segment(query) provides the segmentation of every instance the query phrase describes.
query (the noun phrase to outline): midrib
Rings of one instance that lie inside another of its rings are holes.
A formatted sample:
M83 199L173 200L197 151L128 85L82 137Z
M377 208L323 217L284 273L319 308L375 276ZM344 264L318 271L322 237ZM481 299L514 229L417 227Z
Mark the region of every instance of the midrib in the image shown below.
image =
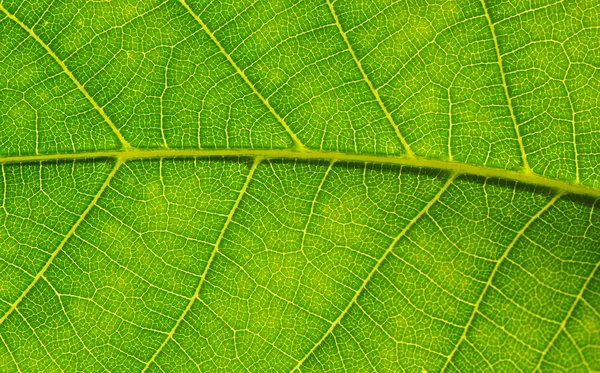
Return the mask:
M421 158L409 158L401 156L393 156L358 154L311 150L298 151L294 150L259 149L159 149L132 149L125 151L114 150L78 153L22 156L8 156L0 157L0 164L13 163L38 162L57 160L87 160L101 158L116 158L124 161L131 160L169 158L241 157L254 158L258 157L273 160L277 159L290 160L315 160L393 165L417 167L444 170L461 175L470 175L488 178L504 179L557 190L561 192L600 198L600 189L537 175L536 174L467 164L458 162Z

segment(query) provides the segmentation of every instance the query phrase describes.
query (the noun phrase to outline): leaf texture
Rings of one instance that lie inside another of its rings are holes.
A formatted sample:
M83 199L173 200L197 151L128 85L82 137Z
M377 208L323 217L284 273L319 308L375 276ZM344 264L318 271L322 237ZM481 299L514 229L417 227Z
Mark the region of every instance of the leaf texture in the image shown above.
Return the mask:
M110 1L0 1L0 372L293 372L600 372L600 130L600 3L596 0L440 0L282 1L120 0Z

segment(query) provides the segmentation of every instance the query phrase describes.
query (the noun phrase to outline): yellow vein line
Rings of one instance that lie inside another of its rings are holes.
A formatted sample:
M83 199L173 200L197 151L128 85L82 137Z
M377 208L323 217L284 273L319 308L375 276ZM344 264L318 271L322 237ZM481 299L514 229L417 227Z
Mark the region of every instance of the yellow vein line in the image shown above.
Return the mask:
M124 149L130 149L131 147L129 143L125 139L118 129L102 108L87 91L72 73L66 65L35 32L17 18L0 4L0 11L4 12L8 17L16 23L23 29L46 50L47 53L58 63L65 73L73 82L108 124L118 139Z
M532 172L527 160L527 157L522 139L515 115L511 97L510 97L503 63L495 30L494 25L491 19L485 0L480 0L491 32L501 76L503 89L515 131L521 154L523 170L526 172Z
M536 214L531 217L523 227L519 230L502 255L497 261L478 299L475 304L472 312L464 328L461 336L451 352L448 356L446 361L441 371L443 373L451 361L454 355L463 341L466 341L466 336L469 329L488 290L503 261L507 258L510 252L517 242L524 234L534 221L535 221L555 203L563 194L558 192L552 199L539 210Z
M177 320L171 330L167 335L165 339L147 363L141 372L142 373L146 372L166 345L173 337L174 334L185 317L189 312L193 304L198 298L210 267L218 251L220 244L231 221L241 201L247 190L256 169L262 160L261 158L256 158L253 163L249 171L245 181L231 210L223 226L217 239L212 252L204 269L196 289L193 295L181 315Z
M394 239L384 253L371 270L346 307L332 323L329 328L320 339L296 365L292 370L292 372L300 369L301 365L307 360L340 323L343 318L357 301L359 297L381 265L392 251L395 246L399 241L422 216L427 213L431 206L437 202L452 183L457 175L455 174L451 174L447 181L437 193L425 206L402 230Z
M91 210L96 204L123 162L123 159L117 159L115 165L98 191L90 203L67 233L56 249L42 268L36 275L31 283L15 301L4 315L0 319L0 325L4 322L13 311L15 311L18 306L21 302L36 284L44 275L44 274L72 236L73 236L76 230Z
M236 63L228 52L224 48L212 32L196 13L192 10L185 0L178 0L194 18L199 23L202 28L237 72L256 95L263 103L288 133L292 140L296 149L301 150L306 148L302 142L300 141L295 132L291 130L291 129L281 116L277 113L266 98L258 91L254 85Z
M159 159L164 158L197 158L220 157L237 157L291 160L317 160L330 162L334 160L342 162L363 163L393 165L444 170L463 175L471 175L480 177L502 179L552 189L566 193L588 196L596 199L600 199L600 189L593 187L562 180L554 179L538 175L532 172L515 171L484 166L480 166L453 161L417 157L412 160L404 156L392 156L361 154L351 154L336 152L314 150L296 151L292 150L248 149L134 149L127 151L105 151L62 154L37 155L0 157L0 164L7 164L50 161L73 160L90 160L98 158L121 158L125 160Z
M562 85L567 93L567 98L569 103L569 107L571 112L571 128L573 145L575 165L576 177L576 181L579 182L580 180L579 154L577 144L577 137L575 119L575 111L573 101L571 96L571 92L568 87L566 80L572 65L571 59L569 57L568 53L563 44L561 44L563 51L569 62L569 66L566 72L562 81Z
M415 155L404 137L400 132L398 125L396 124L387 108L384 104L378 92L375 88L364 70L360 61L356 55L349 41L345 32L342 27L334 8L330 0L326 0L337 27L340 33L364 80L367 84L379 105L389 122L392 126L397 136L405 149L408 158L415 158Z
M577 295L565 317L554 335L547 346L543 351L540 357L535 369L533 370L534 372L539 370L543 362L546 355L552 346L553 346L561 331L566 331L566 325L568 321L571 317L574 310L579 302L583 297L584 292L594 276L600 267L600 261L599 261L589 275L583 285L580 291ZM576 349L580 348L575 344ZM587 366L587 362L583 361Z

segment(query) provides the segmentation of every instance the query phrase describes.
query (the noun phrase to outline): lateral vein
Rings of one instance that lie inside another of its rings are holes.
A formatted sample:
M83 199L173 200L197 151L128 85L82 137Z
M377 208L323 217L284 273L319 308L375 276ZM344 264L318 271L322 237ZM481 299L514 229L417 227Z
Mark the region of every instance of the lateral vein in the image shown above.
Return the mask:
M354 295L348 304L336 319L332 323L329 328L319 340L296 365L292 370L292 372L298 370L301 366L314 352L333 331L337 325L339 325L341 321L351 308L357 301L359 297L366 287L381 265L392 251L395 246L398 242L423 215L427 213L431 206L437 202L452 183L456 176L456 174L451 174L440 190L436 194L425 206L402 230L392 241L384 253L376 263Z
M501 77L504 94L505 96L517 139L521 155L523 170L528 173L532 171L528 163L526 154L522 138L514 111L511 97L508 90L508 86L502 58L493 22L492 22L485 0L480 0L491 32Z
M224 48L213 33L195 12L190 7L185 0L178 0L194 18L199 23L201 27L214 43L239 75L250 88L255 95L262 101L272 115L273 115L286 131L292 140L296 149L301 150L306 149L305 145L300 141L296 134L279 114L275 110L268 101L257 89L227 51Z
M127 142L119 130L108 116L104 110L87 91L85 88L73 74L67 66L37 34L14 15L11 13L0 3L0 10L9 18L19 25L24 30L45 49L48 54L55 60L65 73L74 83L96 110L108 124L118 139L124 149L130 149L131 145Z
M333 5L331 1L327 0L327 4L335 21L337 27L348 49L364 80L368 86L387 119L392 126L396 134L404 148L408 158L415 158L415 155L408 143L400 131L391 114L383 102L377 90L374 86L363 68L361 63L354 51L349 41L346 33L343 29Z
M560 324L557 330L548 344L541 354L535 369L533 371L535 372L539 370L547 354L550 349L554 344L556 340L562 331L564 331L568 334L566 329L566 325L568 321L571 317L573 312L581 299L583 299L583 295L585 291L592 279L598 271L600 267L600 261L597 263L584 283L568 311L563 320ZM584 362L587 366L587 363L584 358ZM575 344L574 344L576 348L580 348Z
M222 228L206 265L203 271L196 289L193 295L190 299L186 307L163 342L148 361L141 372L142 373L146 372L166 345L173 337L174 334L185 317L189 312L193 304L198 298L210 267L218 251L220 244L231 221L241 201L247 190L256 169L262 160L261 158L255 158L244 183L232 208Z
M535 221L555 203L564 193L558 193L535 214L531 217L517 233L506 249L496 263L488 279L475 304L472 312L468 320L458 341L448 356L444 365L441 370L442 373L446 370L456 352L462 343L462 342L466 340L467 333L490 286L492 286L492 282L500 267L500 266L507 257L517 242L525 233L530 226Z
M123 162L123 159L117 159L115 165L98 191L90 203L70 229L65 236L56 249L42 268L35 276L33 280L23 292L15 301L4 315L0 319L0 326L17 307L36 284L43 276L54 260L61 251L91 210L95 206L105 190Z

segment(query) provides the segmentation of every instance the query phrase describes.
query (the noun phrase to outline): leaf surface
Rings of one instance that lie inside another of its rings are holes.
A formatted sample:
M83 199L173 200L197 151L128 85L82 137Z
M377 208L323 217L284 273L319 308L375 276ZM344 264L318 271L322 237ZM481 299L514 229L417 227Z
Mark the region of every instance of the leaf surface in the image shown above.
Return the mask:
M449 0L445 1L165 1L4 1L0 8L0 372L11 372L378 371L439 372L600 372L600 89L600 3L596 1Z

